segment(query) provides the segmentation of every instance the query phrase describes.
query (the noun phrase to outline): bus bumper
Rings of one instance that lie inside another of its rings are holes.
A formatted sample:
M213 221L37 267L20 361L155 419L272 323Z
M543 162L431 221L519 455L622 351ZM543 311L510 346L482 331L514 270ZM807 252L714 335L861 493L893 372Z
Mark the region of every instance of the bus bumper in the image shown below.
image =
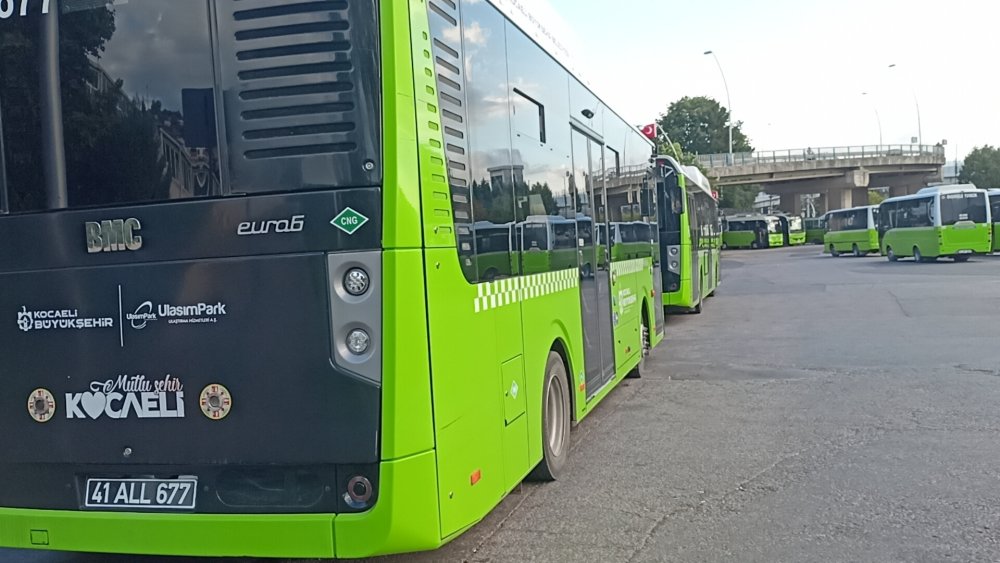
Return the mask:
M431 549L441 546L437 496L436 455L431 451L381 464L379 501L370 511L359 514L255 515L159 514L59 511L0 508L0 547L83 552L158 555L283 557L292 558L355 557Z

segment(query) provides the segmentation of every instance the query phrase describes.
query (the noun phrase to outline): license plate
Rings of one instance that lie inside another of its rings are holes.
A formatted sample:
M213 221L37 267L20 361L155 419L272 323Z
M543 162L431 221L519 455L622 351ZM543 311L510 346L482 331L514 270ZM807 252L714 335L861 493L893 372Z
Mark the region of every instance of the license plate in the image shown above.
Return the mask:
M971 254L974 252L971 250L960 250L959 249L958 254Z
M91 478L87 480L85 503L85 509L132 509L155 510L194 510L197 488L197 479L193 477L172 479L113 479Z

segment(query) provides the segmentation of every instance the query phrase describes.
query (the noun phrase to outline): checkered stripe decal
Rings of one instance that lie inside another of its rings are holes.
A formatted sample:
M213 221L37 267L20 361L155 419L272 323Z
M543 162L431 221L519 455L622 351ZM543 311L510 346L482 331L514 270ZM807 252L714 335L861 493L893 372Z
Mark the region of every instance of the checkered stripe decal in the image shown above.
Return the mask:
M618 276L637 273L645 270L646 260L642 258L636 259L619 262L612 262L611 267L611 273Z
M579 281L579 274L577 269L568 269L559 271L511 278L496 281L477 284L478 295L475 299L474 308L476 313L494 309L564 291L578 287Z

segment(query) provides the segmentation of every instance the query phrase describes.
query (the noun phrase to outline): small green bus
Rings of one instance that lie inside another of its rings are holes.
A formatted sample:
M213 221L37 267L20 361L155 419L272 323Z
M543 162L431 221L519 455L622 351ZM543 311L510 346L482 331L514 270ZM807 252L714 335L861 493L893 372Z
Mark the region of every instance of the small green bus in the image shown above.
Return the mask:
M805 217L804 222L806 241L807 244L823 244L826 231L826 225L825 216L822 217L806 218Z
M781 229L780 222L777 217L752 214L727 216L723 224L724 229L722 249L737 248L749 248L754 249L780 247L784 245L784 236Z
M879 207L878 229L880 241L881 253L894 262L903 257L913 257L915 262L933 261L940 257L951 257L957 262L965 262L972 255L989 253L992 249L992 221L987 191L970 184L925 187L916 194L887 199Z
M480 279L491 281L501 277L507 277L517 274L517 260L512 259L518 247L516 241L513 223L498 224L487 221L476 221L473 226L474 237L477 255L477 269Z
M826 225L827 229L823 241L824 247L834 258L843 253L850 252L853 256L858 257L879 251L879 236L876 228L879 211L876 206L862 206L832 211L826 214Z
M682 165L669 156L658 156L655 168L659 216L659 244L657 248L664 258L663 281L663 305L668 312L701 313L703 300L712 295L721 282L721 265L722 225L717 202L709 181L697 167ZM659 263L659 255L653 261Z
M1000 189L991 189L988 193L989 197L991 216L993 224L992 231L992 251L996 252L1000 251Z
M791 216L781 213L774 215L779 219L783 240L784 246L794 246L806 244L806 233L803 224L803 219L799 216Z

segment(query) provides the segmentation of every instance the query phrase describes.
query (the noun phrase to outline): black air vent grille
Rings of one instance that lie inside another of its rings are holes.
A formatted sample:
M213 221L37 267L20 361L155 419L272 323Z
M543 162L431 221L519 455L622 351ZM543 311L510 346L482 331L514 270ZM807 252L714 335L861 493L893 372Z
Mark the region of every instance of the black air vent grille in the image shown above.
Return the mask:
M455 221L461 232L463 224L472 220L469 196L471 182L467 135L468 119L465 97L466 83L462 52L460 14L456 3L449 0L428 0L428 12L433 42L433 53L438 89L438 99L444 134L444 138Z
M235 184L252 184L277 174L286 181L289 174L317 176L300 180L306 186L328 182L333 185L337 178L320 179L319 173L326 170L333 176L375 171L378 159L377 129L379 100L375 16L378 10L374 0L331 1L221 0L216 4L219 14L223 76L226 86L226 124L231 160L240 159L250 171ZM251 161L263 161L255 171Z

